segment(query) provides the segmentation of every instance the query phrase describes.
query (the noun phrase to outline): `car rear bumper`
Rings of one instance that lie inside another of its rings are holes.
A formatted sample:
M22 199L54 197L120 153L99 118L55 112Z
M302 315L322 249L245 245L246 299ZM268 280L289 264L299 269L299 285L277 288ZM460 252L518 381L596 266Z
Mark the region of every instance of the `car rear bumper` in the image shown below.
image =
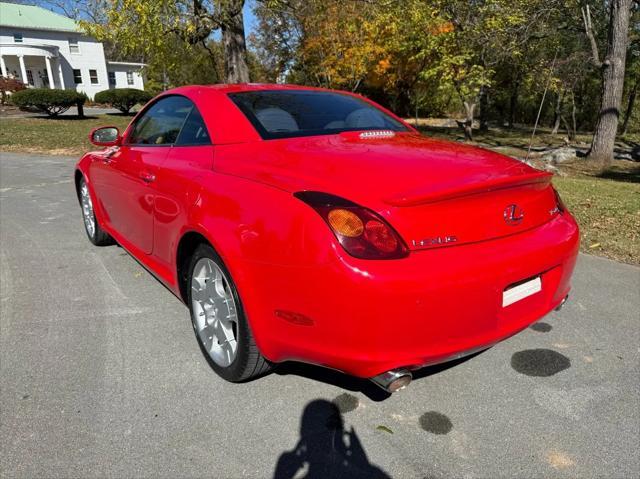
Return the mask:
M245 264L254 285L261 285L243 295L246 309L260 349L267 358L276 362L295 360L327 366L360 377L371 377L399 366L413 369L442 362L489 347L527 327L560 305L570 290L570 280L578 254L579 234L577 224L568 213L556 217L541 227L497 240L414 252L407 259L388 261L357 260L337 250L334 259L321 266L295 267L250 263ZM509 306L502 307L502 292L509 286L535 276L541 277L542 290Z

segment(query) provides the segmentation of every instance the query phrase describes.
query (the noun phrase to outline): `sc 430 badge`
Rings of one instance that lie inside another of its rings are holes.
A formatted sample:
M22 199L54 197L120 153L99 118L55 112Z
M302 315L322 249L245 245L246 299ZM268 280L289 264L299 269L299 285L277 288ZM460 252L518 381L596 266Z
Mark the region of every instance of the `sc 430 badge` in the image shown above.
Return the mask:
M416 249L423 249L455 243L458 241L457 236L440 236L436 237L428 238L417 240L412 240L411 245Z

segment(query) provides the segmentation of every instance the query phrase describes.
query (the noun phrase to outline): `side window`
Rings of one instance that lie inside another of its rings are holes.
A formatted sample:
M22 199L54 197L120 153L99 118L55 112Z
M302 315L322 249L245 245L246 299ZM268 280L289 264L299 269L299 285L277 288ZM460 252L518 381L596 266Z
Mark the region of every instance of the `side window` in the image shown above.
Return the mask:
M176 146L185 146L208 145L212 144L205 124L198 109L194 105L184 125L176 142Z
M70 52L71 53L75 54L79 54L80 50L79 46L78 39L69 38L68 41Z
M170 145L175 142L185 120L193 108L192 102L184 97L175 95L163 98L155 103L137 120L132 133L129 138L128 144L135 145Z

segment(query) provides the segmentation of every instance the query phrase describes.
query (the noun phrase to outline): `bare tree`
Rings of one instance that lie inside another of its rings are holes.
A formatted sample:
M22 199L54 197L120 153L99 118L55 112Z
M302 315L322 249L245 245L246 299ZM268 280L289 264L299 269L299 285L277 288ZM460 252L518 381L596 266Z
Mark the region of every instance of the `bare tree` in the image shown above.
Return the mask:
M214 30L220 30L222 34L222 40L224 56L225 83L238 83L249 82L249 73L244 25L243 8L246 0L217 0L209 3L204 0L192 0L193 19L197 27L194 32L190 32L185 35L185 39L192 44L202 44L206 46L206 41Z
M226 0L226 4L220 24L222 34L225 63L225 75L227 83L236 83L249 82L249 70L247 62L247 52L244 27L243 10L245 0Z
M594 135L588 157L599 162L605 167L609 166L612 162L620 113L620 107L623 93L626 56L628 45L628 38L629 22L633 0L610 0L609 5L608 38L605 57L601 61L596 39L593 30L589 6L584 7L582 12L586 35L590 43L592 55L591 62L602 71L602 92L601 103Z
M56 10L63 12L66 16L76 20L87 20L96 23L103 23L105 20L105 16L108 6L107 0L36 0L31 3L39 6Z

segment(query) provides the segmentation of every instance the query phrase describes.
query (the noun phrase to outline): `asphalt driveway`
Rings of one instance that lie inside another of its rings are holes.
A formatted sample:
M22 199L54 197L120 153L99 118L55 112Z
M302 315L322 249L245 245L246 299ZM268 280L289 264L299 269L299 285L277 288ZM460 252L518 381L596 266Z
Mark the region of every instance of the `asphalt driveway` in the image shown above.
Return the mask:
M369 383L310 366L289 365L261 379L240 386L224 382L212 372L197 347L186 308L120 247L95 248L86 239L72 181L74 159L1 153L0 162L1 317L0 322L0 477L258 477L391 477L395 478L496 477L640 477L640 268L583 255L579 260L571 299L565 308L520 334L468 360L423 371L408 389L388 398Z

